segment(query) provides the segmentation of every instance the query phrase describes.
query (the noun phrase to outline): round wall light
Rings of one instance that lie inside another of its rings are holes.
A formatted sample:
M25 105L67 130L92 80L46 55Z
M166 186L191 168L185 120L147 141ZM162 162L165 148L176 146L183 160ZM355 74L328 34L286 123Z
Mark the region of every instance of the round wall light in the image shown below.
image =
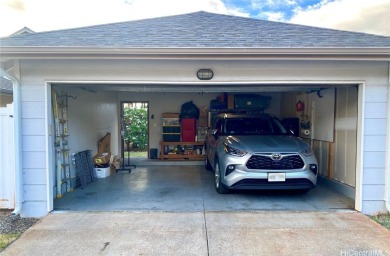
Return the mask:
M200 80L210 80L212 79L214 74L212 70L210 69L199 69L197 72L197 78Z

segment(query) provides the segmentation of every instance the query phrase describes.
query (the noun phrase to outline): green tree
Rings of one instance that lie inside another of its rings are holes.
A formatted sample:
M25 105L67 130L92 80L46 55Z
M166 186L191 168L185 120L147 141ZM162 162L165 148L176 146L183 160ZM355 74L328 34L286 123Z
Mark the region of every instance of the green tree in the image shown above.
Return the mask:
M148 144L148 126L147 128L148 120L148 114L146 109L142 108L138 109L126 108L124 110L124 122L126 126L125 131L125 139L126 143L133 143L133 147L141 150L145 150Z

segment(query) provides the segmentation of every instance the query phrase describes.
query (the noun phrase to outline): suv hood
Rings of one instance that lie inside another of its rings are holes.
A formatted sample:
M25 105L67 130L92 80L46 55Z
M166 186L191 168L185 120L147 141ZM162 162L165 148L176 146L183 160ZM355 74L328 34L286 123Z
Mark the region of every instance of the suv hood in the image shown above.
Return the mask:
M223 141L232 147L249 152L283 152L287 153L292 152L300 152L304 150L310 146L301 139L293 136L280 135L274 135L270 136L264 135L245 135L243 136L230 136L224 137Z

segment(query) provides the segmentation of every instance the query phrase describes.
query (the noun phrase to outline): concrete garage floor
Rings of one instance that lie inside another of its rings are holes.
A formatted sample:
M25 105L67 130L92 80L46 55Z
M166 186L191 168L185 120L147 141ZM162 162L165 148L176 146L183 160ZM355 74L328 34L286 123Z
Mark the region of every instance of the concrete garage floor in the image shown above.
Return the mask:
M265 191L247 192L249 191L235 192L225 195L216 194L213 183L213 173L205 170L203 166L142 166L132 169L132 173L120 172L106 178L97 180L84 189L79 188L70 193L66 193L62 198L54 200L54 209L60 211L150 211L183 212L216 211L331 211L354 209L353 200L329 189L323 185L319 184L316 189L312 190L306 194L302 194L291 191L269 192Z

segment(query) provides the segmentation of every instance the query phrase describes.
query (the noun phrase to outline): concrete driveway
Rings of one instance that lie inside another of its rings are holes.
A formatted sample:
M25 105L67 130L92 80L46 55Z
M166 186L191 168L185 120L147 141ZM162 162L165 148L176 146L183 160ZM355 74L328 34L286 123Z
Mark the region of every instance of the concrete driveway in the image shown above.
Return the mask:
M240 212L134 212L54 212L43 218L34 226L24 233L22 237L8 247L2 255L110 255L349 255L390 255L390 232L364 215L353 211L313 212L296 212L288 211L270 212L266 211Z

